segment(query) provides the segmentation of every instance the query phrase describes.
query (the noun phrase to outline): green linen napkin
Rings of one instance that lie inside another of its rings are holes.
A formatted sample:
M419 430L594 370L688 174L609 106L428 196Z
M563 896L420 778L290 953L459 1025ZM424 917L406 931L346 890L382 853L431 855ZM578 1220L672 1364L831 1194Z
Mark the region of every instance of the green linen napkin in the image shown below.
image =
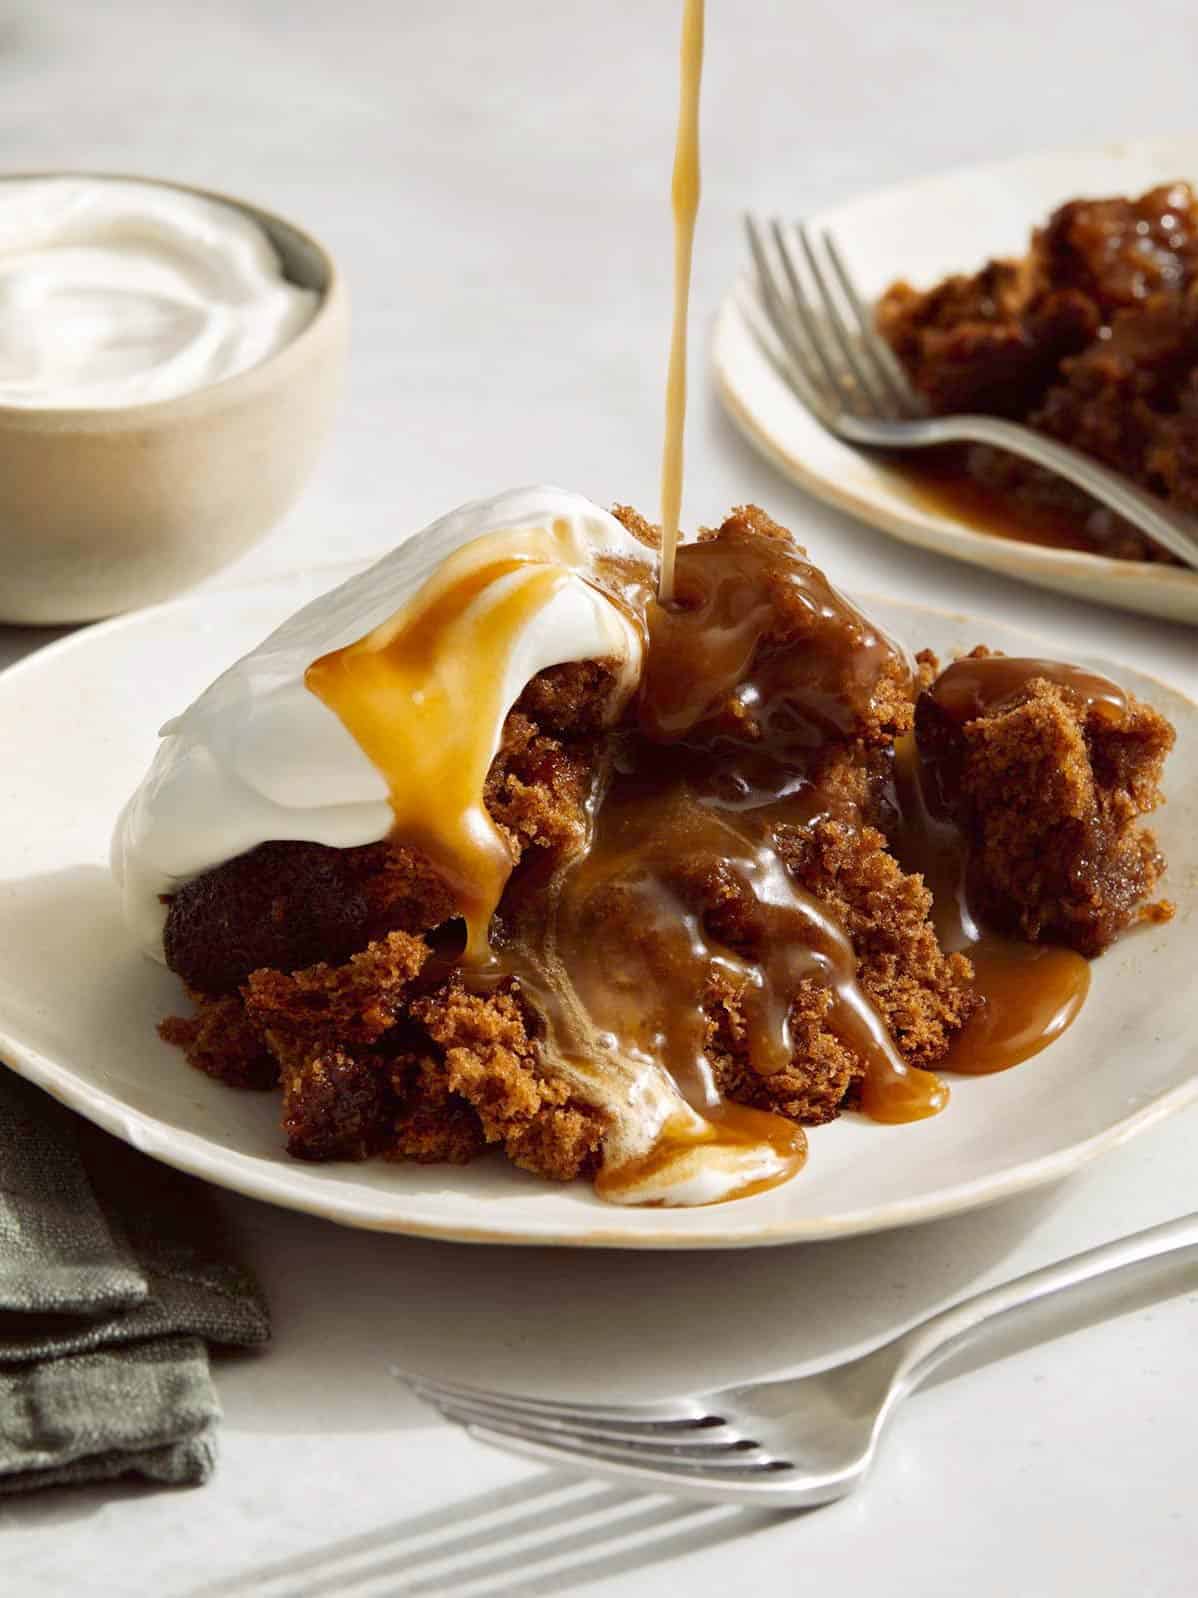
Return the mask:
M269 1339L269 1317L261 1292L249 1274L229 1258L227 1239L200 1183L168 1170L87 1124L0 1064L0 1495L58 1483L99 1481L129 1474L178 1485L202 1483L212 1472L220 1411L209 1368L208 1344L249 1347Z

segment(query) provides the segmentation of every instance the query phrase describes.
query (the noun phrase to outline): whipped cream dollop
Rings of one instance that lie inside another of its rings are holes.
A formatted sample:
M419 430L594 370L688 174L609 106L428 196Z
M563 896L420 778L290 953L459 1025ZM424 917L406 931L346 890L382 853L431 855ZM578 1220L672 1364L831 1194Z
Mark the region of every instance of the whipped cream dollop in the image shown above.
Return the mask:
M503 662L502 713L491 734L497 747L504 716L534 675L553 665L601 658L619 662L625 698L640 678L642 637L623 611L592 582L596 561L605 556L645 562L647 552L614 517L579 495L538 485L463 505L411 537L371 567L303 608L214 682L188 709L165 725L152 767L122 813L113 838L112 865L129 925L147 952L161 960L166 910L160 899L192 878L266 841L303 840L343 848L381 841L395 822L387 782L340 719L305 685L305 672L317 659L354 642L389 620L467 545L476 544L484 555L493 536L556 528L551 554L566 574L541 607L532 610ZM476 623L503 601L512 580L510 573L485 586L471 608Z
M214 199L153 183L83 176L16 179L0 182L0 405L30 408L121 407L172 398L232 376L260 363L295 337L314 316L320 296L287 281L273 242L248 214Z

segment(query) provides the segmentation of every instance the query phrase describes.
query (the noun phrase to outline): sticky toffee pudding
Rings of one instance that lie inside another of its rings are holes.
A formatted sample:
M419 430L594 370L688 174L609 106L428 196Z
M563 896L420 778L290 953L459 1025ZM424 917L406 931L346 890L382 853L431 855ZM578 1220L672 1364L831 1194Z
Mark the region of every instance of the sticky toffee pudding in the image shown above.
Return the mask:
M588 1175L606 1199L698 1203L754 1191L791 1176L805 1159L805 1128L849 1110L896 1123L939 1113L950 1096L944 1073L999 1070L1042 1049L1068 1025L1084 1000L1091 958L1128 925L1169 912L1151 899L1164 863L1139 819L1157 803L1169 724L1114 684L1069 665L976 653L943 669L928 655L913 660L838 593L782 528L751 506L677 551L674 601L660 605L651 582L658 531L627 507L616 513L645 560L612 562L594 578L643 641L636 688L621 696L619 667L601 659L564 663L534 675L507 714L489 760L484 716L462 719L413 779L412 731L437 682L452 681L481 706L511 637L553 569L532 561L475 634L475 655L458 640L448 677L434 665L447 639L428 619L467 616L490 554L463 563L455 601L435 592L309 672L309 689L344 722L399 795L391 838L351 849L273 839L196 877L170 896L163 948L195 1000L195 1015L162 1026L197 1067L237 1087L281 1087L287 1148L300 1158L467 1161L493 1145L524 1169L557 1181ZM704 1180L708 1156L724 1176ZM641 1110L650 1135L632 1134Z

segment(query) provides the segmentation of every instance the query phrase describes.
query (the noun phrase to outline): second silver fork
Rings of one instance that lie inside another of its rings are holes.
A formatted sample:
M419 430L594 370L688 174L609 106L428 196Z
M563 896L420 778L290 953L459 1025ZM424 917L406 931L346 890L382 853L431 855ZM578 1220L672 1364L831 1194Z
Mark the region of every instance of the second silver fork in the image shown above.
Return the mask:
M872 311L854 283L843 254L830 233L773 219L768 225L749 215L745 226L754 263L756 292L741 297L746 323L764 354L804 404L828 430L850 443L874 448L907 450L961 443L982 443L1015 454L1064 478L1141 530L1149 539L1192 568L1198 568L1198 532L1193 523L1127 479L1069 447L1016 422L978 414L930 416L874 322Z

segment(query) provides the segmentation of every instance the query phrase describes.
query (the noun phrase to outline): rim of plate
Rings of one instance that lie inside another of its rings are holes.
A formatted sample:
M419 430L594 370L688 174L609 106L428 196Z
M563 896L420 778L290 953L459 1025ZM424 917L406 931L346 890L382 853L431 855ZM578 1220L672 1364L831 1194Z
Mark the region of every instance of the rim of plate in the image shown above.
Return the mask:
M835 1218L809 1215L761 1226L750 1232L733 1232L713 1218L728 1207L717 1205L679 1212L688 1215L713 1215L712 1225L688 1231L623 1229L619 1224L569 1227L525 1220L518 1231L496 1226L430 1222L393 1213L403 1195L330 1188L322 1195L318 1168L288 1169L167 1124L82 1081L72 1069L23 1044L0 1025L0 1062L106 1131L162 1163L242 1195L358 1229L474 1244L669 1250L764 1247L884 1232L985 1206L1067 1176L1198 1099L1198 1061L1190 1077L1089 1138L995 1174L952 1184L919 1198L845 1212ZM90 625L49 644L0 673L0 682L37 670L41 665L145 619L214 600L249 595L286 583L329 579L329 585L374 563L370 558L289 571L228 588L214 587ZM956 622L971 620L967 612L903 601L902 608ZM1133 667L1142 679L1155 683L1198 713L1198 700L1175 685ZM1010 627L1032 646L1053 648L1025 629ZM852 597L867 604L882 597L853 591Z
M746 267L722 299L710 334L709 359L722 406L745 438L789 478L817 498L914 546L1026 581L1057 579L1068 584L1064 591L1076 594L1085 580L1099 579L1103 585L1093 598L1118 605L1121 601L1107 590L1136 579L1148 581L1179 601L1178 610L1165 619L1181 620L1181 608L1192 601L1192 620L1198 619L1198 571L1158 562L1130 561L1093 553L1002 539L943 513L882 502L823 473L781 440L744 393L744 386L734 378L733 341L749 341L755 360L785 388L756 347L737 300L741 286L751 280ZM850 200L821 210L809 219L812 226L834 228L838 218L900 192L918 195L951 181L1018 171L1044 163L1161 155L1183 147L1198 164L1198 135L1123 141L1094 148L1046 151L985 162L964 163L913 179L861 193ZM796 395L784 389L793 405L815 427L821 426Z

